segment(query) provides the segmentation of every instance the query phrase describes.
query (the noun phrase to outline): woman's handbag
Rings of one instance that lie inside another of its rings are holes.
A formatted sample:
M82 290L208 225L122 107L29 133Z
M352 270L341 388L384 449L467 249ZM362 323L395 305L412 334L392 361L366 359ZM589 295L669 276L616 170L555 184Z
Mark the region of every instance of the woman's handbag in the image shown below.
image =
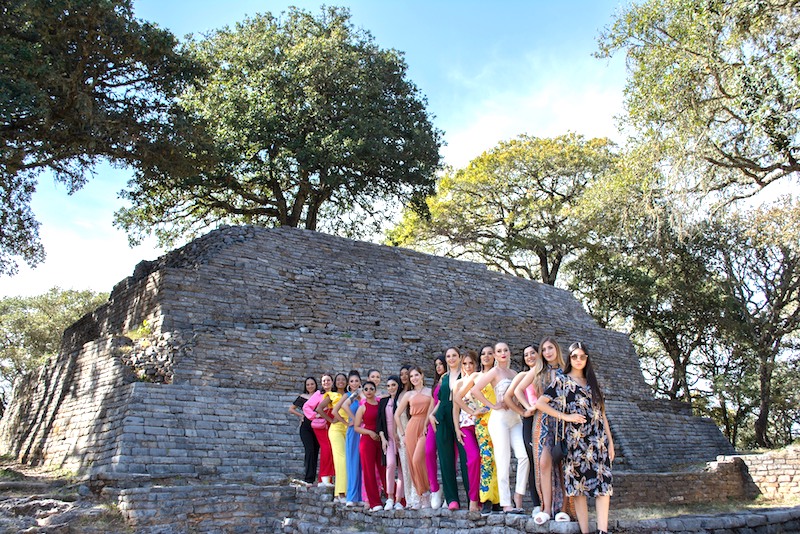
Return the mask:
M567 440L565 435L566 431L566 422L557 418L556 427L556 434L554 438L554 445L551 451L551 455L553 463L557 464L567 457L568 453ZM558 428L560 422L561 424L561 433L559 437Z

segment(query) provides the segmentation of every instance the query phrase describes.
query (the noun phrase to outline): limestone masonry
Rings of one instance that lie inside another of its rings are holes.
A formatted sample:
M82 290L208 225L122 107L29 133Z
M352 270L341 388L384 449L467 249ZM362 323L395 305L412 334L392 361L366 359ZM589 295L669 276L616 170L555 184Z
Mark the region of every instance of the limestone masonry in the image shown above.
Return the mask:
M712 421L694 417L682 406L654 399L643 379L633 347L625 335L599 328L570 293L542 284L492 272L481 265L290 228L225 227L151 262L142 262L131 276L116 285L107 303L66 330L60 356L15 385L13 399L0 424L0 452L13 454L22 461L71 469L114 487L136 487L136 480L182 477L219 482L271 483L298 476L302 469L302 450L295 420L286 412L307 375L378 367L386 378L407 361L431 370L433 357L452 345L474 349L501 340L509 343L519 368L523 348L553 334L565 349L572 341L583 340L591 347L601 383L608 395L608 415L620 458L614 467L621 472L658 472L734 452Z

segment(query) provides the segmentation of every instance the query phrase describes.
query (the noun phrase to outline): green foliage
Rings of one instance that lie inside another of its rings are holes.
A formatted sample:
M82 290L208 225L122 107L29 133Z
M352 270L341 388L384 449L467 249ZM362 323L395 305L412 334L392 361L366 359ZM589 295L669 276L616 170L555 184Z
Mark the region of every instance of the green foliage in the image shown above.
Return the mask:
M31 371L43 363L45 359L56 354L59 349L64 330L84 315L92 311L104 303L109 298L107 294L85 291L65 290L55 287L46 293L31 297L7 297L0 300L0 389L7 387L18 375Z
M614 144L606 139L585 139L579 135L572 133L551 139L526 136L502 143L475 159L464 169L445 174L439 181L437 193L428 199L429 218L406 212L401 223L388 234L389 243L480 261L498 270L555 285L561 264L584 244L590 230L571 212L588 185L613 168L616 157Z
M800 171L800 113L800 48L800 4L790 0L648 0L640 4L630 4L600 38L600 56L608 56L620 50L626 51L630 73L625 93L627 111L626 122L635 132L632 142L650 147L677 184L688 185L690 190L722 190L725 198L747 196L773 181L785 179Z
M137 328L124 334L124 335L133 341L144 339L153 334L151 323L146 320L144 320L141 325Z
M423 196L431 192L439 162L440 133L432 126L424 98L406 76L406 65L399 51L379 49L369 32L353 28L348 10L324 7L318 16L293 8L281 19L268 14L251 17L231 28L226 27L187 45L185 52L207 70L179 97L187 122L173 142L177 155L140 170L124 194L132 206L118 212L116 221L134 241L154 232L163 245L194 235L220 223L298 226L316 230L319 224L336 231L341 217L355 209L379 218L387 202L399 201L419 207Z
M800 331L800 204L789 199L748 211L721 210L706 220L678 211L685 206L660 187L656 172L643 174L647 179L636 184L629 169L644 167L630 164L626 156L617 173L597 182L585 193L577 211L594 230L592 242L569 268L570 288L578 294L601 324L627 330L636 346L646 378L658 395L691 403L697 412L715 419L733 444L741 447L785 445L798 436L797 412L791 405L794 395L781 384L795 384L800 378L796 368L783 362L796 360L797 335Z
M784 445L791 441L785 434L781 437L770 431L770 416L774 402L775 374L780 365L780 359L796 345L797 335L800 331L800 202L786 198L770 205L765 205L746 212L732 213L718 219L707 236L715 251L712 261L723 280L723 287L733 312L729 337L730 341L738 350L751 357L757 370L758 397L758 415L755 421L755 440L760 447L771 447L776 444ZM794 381L800 379L800 374L795 366Z
M38 239L38 224L29 206L40 171L48 170L73 193L82 186L95 163L102 157L119 164L137 163L150 157L155 149L153 141L169 121L170 96L176 91L180 73L187 71L186 66L175 52L176 41L170 33L134 19L130 0L20 0L2 3L0 21L0 220L3 230L0 234L0 274L16 273L18 257L33 266L43 260L44 252Z

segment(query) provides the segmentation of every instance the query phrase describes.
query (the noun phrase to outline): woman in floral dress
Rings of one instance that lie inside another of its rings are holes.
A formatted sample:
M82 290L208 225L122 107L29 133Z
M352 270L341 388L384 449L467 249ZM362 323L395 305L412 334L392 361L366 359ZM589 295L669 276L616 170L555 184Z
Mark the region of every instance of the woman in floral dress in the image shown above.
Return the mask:
M569 423L566 434L568 447L568 453L564 463L565 488L567 495L574 497L578 520L582 533L589 533L589 523L587 497L595 497L598 534L607 534L610 497L613 493L611 465L615 455L612 436L605 413L604 398L592 366L586 346L582 343L573 343L569 349L569 358L565 372L557 377L538 399L536 408L555 418ZM563 407L562 411L554 409L551 404Z

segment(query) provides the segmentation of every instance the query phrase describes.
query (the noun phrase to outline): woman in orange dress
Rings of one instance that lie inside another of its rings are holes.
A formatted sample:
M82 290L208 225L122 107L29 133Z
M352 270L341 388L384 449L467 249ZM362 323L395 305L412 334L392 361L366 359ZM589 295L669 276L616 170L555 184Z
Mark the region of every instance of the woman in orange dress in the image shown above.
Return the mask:
M395 420L399 438L405 441L411 476L414 485L421 498L421 506L430 507L429 480L425 460L425 445L428 420L427 416L433 405L433 399L430 388L424 387L424 377L421 369L416 366L409 371L409 379L414 389L403 395L395 415ZM399 416L409 406L411 417L404 433L402 432Z

